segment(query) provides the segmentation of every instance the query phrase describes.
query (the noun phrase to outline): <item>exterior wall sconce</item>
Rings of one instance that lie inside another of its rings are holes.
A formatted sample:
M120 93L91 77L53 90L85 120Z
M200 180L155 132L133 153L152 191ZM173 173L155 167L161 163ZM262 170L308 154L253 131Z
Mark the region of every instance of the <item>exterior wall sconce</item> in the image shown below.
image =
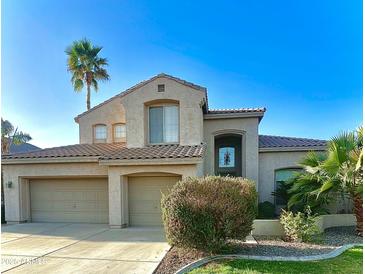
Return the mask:
M13 185L12 181L8 181L7 184L6 184L8 188L12 188L12 183Z

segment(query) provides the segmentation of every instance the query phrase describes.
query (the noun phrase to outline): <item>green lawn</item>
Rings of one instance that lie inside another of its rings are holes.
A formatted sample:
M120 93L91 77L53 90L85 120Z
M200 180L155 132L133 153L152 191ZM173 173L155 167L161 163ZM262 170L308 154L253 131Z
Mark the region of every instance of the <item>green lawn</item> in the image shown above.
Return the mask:
M246 260L237 260L223 261L209 264L205 266L189 272L191 274L212 274L216 273L225 274L248 274L271 273L278 273L282 274L287 273L296 273L294 274L303 273L345 273L347 274L362 273L362 261L363 251L362 247L356 247L348 250L336 258L326 260L305 262L276 262L268 261Z

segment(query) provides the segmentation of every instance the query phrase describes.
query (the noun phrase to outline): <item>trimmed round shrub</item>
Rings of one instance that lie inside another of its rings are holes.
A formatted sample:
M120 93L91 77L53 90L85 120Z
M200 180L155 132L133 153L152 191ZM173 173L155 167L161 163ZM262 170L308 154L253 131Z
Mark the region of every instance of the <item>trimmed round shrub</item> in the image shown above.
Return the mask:
M261 219L273 219L275 216L275 205L272 203L268 201L264 201L266 202L259 203L258 208L258 218Z
M227 239L235 239L244 240L252 229L253 222L257 213L257 195L254 183L246 179L240 178L212 176L198 178L194 177L186 178L176 184L168 195L162 197L162 206L163 218L167 239L170 245L187 248L194 248L211 252L218 251L225 246Z

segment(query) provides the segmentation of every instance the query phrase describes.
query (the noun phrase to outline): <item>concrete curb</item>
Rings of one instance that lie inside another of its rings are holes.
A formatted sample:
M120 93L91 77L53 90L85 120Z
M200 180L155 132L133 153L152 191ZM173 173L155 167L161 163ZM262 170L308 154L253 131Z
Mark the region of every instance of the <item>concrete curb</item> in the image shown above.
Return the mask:
M361 244L347 244L327 253L318 255L304 256L287 256L289 257L281 256L266 256L244 255L237 254L227 255L220 255L208 257L198 260L187 265L179 269L175 274L184 274L190 271L206 264L213 261L225 259L246 259L253 260L276 261L309 261L330 259L338 256L347 250L356 246L364 246Z

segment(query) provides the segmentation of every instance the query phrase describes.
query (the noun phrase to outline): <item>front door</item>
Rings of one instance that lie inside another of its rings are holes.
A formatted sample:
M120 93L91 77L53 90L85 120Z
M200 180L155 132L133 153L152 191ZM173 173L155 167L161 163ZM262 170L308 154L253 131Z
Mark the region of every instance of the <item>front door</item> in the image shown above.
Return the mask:
M222 176L230 176L237 177L242 176L242 167L241 169L242 164L241 160L242 158L241 143L241 136L223 136L215 139L215 174Z

